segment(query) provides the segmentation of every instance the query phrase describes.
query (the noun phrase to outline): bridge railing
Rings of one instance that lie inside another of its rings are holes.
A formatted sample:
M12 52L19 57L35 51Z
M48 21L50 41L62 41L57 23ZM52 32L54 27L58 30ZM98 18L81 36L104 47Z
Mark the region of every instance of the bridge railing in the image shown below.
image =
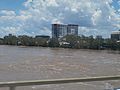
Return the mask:
M9 90L15 90L16 87L23 86L39 85L43 85L54 84L61 84L70 83L85 82L101 81L116 80L120 80L120 75L115 75L117 76L107 76L93 77L78 78L72 78L64 79L60 79L46 80L38 80L24 81L19 81L5 82L0 82L0 87L9 87Z

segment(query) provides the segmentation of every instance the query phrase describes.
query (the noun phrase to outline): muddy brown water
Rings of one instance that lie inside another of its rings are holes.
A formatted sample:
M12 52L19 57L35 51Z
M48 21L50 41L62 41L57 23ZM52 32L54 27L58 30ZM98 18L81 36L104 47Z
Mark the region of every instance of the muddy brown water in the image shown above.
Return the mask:
M90 76L88 77L97 76L117 75L119 75L120 73L120 52L118 51L109 51L105 50L101 51L97 50L93 50L73 49L53 48L32 47L12 46L0 46L0 82L15 81L34 80L54 79L69 78L76 78L85 77ZM69 84L53 85L35 86L23 87L19 87L15 90L104 90L106 86L107 83L111 84L114 87L120 87L120 82L118 81L107 81L103 82L99 82L83 83L73 83ZM0 88L0 90L8 90L8 88Z

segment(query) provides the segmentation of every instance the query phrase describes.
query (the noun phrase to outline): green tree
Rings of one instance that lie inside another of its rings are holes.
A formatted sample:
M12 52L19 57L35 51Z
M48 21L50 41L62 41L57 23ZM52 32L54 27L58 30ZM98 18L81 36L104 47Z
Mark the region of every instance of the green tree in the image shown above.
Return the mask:
M35 45L35 41L34 38L31 37L26 35L21 35L23 36L18 36L18 45L29 46L34 46Z
M68 35L64 36L62 39L61 37L61 41L64 41L69 43L69 46L67 47L72 48L80 48L80 40L79 42L80 38L79 40L80 37L79 36L71 35Z
M59 47L59 42L57 38L51 38L49 42L49 47Z
M47 47L48 45L48 40L50 39L46 38L35 38L35 46L40 46Z
M4 44L9 45L17 45L17 39L18 41L17 37L11 34L7 35L9 36L5 36L3 42L4 40Z
M116 40L109 39L105 39L104 44L104 46L108 49L116 50L117 49L117 45Z
M0 38L0 45L4 44L3 43L3 38Z

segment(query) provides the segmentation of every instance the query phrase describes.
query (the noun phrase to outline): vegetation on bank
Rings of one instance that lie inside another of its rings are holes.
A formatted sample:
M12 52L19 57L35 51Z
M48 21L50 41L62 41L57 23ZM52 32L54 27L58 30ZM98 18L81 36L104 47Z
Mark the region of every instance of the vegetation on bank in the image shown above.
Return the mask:
M120 50L120 42L115 40L110 39L108 38L109 39L97 38L93 38L93 36L91 36L87 37L83 35L81 36L68 35L60 39L59 40L55 38L45 37L32 37L25 35L18 36L12 35L11 34L7 36L4 36L4 38L0 38L0 45L16 45L20 46L18 45L25 46L35 46L50 47L55 47L70 48L86 49L93 49L97 50L106 49L116 50Z

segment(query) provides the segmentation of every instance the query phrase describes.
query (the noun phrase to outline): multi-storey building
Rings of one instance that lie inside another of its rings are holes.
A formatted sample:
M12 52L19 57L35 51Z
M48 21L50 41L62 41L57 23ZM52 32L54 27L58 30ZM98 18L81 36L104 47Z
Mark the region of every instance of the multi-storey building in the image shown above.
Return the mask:
M52 37L55 38L60 38L67 35L76 35L77 37L78 33L78 25L68 24L69 25L59 24L52 24Z
M59 24L52 24L52 37L56 38L60 38L66 35L67 35L67 25Z
M112 31L111 38L111 39L116 40L120 40L120 31L114 31L113 33Z
M97 39L102 39L102 36L101 35L97 35L96 38Z
M67 34L70 35L74 35L78 36L78 25L70 24L68 24L67 30Z

